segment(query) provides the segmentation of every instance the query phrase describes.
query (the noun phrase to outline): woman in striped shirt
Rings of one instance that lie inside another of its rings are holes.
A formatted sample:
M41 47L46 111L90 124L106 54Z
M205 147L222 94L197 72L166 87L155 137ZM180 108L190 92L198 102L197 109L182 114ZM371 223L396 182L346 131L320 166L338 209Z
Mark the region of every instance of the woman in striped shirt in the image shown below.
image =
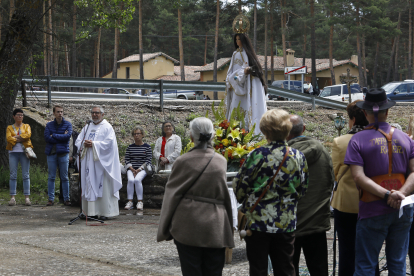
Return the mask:
M136 206L138 210L143 210L143 189L142 182L146 175L146 171L144 169L144 163L151 163L152 155L152 151L150 145L143 142L143 138L145 134L144 129L138 126L131 132L135 142L136 143L130 144L126 150L125 156L125 160L127 171L128 182L127 183L127 190L128 202L125 207L126 210L129 210L133 208L134 185L137 196L138 202Z

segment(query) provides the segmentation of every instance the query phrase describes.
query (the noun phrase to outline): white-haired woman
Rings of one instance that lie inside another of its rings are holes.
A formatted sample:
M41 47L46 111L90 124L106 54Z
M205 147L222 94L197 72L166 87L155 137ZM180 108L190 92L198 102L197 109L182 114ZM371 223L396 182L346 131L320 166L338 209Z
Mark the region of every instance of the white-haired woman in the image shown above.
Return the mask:
M231 203L226 182L226 174L227 162L223 156L216 154L212 146L212 140L215 134L212 122L207 118L196 118L190 124L190 136L195 145L193 149L176 159L165 190L157 237L157 241L161 241L174 239L178 251L183 275L220 275L224 266L226 247L234 247L232 228L232 214Z
M133 207L134 185L137 198L138 202L136 206L137 210L143 210L143 190L142 181L146 176L146 172L144 168L145 163L151 163L152 155L152 151L151 146L143 142L143 139L145 135L145 130L141 127L138 126L133 129L131 133L134 139L134 143L128 146L126 150L125 156L125 160L127 171L128 182L127 183L127 191L128 201L124 209L129 210Z

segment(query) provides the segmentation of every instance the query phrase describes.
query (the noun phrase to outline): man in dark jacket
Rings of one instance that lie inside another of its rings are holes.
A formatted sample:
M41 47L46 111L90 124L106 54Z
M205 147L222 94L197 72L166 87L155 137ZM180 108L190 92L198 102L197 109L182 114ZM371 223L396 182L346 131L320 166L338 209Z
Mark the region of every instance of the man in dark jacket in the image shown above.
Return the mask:
M72 134L72 127L71 123L63 118L63 108L57 105L53 107L53 114L56 118L47 124L45 128L44 136L47 146L46 144L45 154L47 155L48 171L48 201L47 206L54 206L56 169L59 168L60 178L62 182L62 189L65 205L70 205L69 192L68 165L69 167L69 141Z
M333 165L330 155L323 145L315 139L302 135L306 128L302 118L297 115L291 115L292 129L287 139L289 146L302 152L305 156L309 169L309 179L308 190L306 196L299 200L297 210L297 225L295 233L295 252L293 258L296 274L299 275L299 263L301 248L303 250L308 269L311 276L328 276L328 259L326 231L330 230L330 198L334 181Z

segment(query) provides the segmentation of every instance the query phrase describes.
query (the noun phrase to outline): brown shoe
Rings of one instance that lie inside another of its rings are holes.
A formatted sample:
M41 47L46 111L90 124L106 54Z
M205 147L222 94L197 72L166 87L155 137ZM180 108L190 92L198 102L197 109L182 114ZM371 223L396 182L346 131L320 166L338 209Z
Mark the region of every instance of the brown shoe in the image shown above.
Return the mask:
M48 206L53 206L54 204L54 202L49 200L47 204L45 205Z
M71 202L68 200L64 202L64 205L67 206L71 206Z

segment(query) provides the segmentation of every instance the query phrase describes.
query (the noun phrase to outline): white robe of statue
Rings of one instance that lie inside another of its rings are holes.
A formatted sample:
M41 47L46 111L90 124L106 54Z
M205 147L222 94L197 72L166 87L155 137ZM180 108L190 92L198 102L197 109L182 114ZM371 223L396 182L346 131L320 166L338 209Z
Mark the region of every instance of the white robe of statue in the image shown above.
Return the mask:
M88 129L86 133L85 140L92 140L94 145L90 148L84 147L81 153L78 157L78 165L81 157L81 166L80 170L81 174L82 198L82 210L89 216L102 216L111 217L119 215L119 208L118 204L119 196L119 191L122 187L122 183L119 158L117 142L114 130L110 124L105 120L96 125L93 122L83 128L76 141L76 146L80 148L86 129Z
M259 78L244 74L244 69L249 66L249 62L248 57L244 49L241 51L238 49L233 53L226 80L226 89L225 102L227 110L226 111L226 117L229 121L232 110L238 106L239 102L241 107L245 113L245 117L246 127L249 131L253 126L256 122L256 125L254 133L255 135L260 133L259 125L261 117L267 110L264 88Z

